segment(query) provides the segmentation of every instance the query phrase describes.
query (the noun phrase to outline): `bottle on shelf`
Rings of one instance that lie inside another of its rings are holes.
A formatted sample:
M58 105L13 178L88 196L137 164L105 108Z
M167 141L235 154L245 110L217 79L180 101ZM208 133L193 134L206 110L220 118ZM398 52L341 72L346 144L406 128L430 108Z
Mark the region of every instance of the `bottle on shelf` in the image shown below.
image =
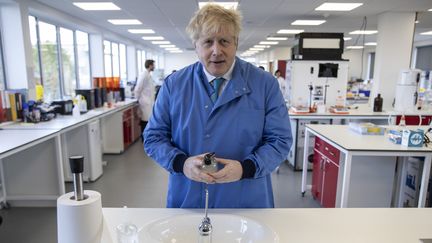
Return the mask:
M383 99L379 93L376 98L374 100L373 111L376 112L382 112L383 100Z

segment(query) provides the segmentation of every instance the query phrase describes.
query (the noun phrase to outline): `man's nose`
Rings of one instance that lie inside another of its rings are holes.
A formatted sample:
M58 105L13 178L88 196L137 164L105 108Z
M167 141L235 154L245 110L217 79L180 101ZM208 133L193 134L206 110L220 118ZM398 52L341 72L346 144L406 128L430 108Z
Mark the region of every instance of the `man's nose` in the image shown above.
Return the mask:
M222 52L221 51L222 46L217 42L215 42L212 46L212 55L218 55Z

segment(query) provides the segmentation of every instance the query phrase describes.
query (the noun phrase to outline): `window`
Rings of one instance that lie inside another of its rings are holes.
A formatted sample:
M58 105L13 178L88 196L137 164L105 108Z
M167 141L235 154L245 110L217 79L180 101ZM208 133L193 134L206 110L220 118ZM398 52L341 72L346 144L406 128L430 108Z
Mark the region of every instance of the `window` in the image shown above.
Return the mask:
M142 52L141 50L137 50L137 56L136 54L137 60L137 67L138 73L139 75L142 71L142 63L141 52Z
M61 99L65 96L75 96L74 90L78 87L83 88L91 88L90 75L90 63L88 34L84 32L69 29L57 26L44 22L33 16L29 16L30 36L33 53L33 58L34 84L43 84L44 90L44 99L47 103L53 100Z
M127 70L126 47L124 44L120 44L120 50L119 48L120 54L119 52L120 64L120 76L121 80L123 80L127 81L128 79L127 74Z
M120 72L119 55L119 45L116 43L112 42L111 49L112 47L112 76L114 77L118 77L120 76Z
M74 35L73 31L65 28L60 28L60 38L61 54L60 58L61 62L61 69L63 80L64 91L64 95L69 96L74 96L74 91L77 86L76 77L75 59L74 44Z
M87 33L80 31L76 31L76 42L77 56L78 68L79 88L83 89L87 89L91 88L90 62L89 42L89 38Z
M44 101L50 102L53 100L61 98L60 88L59 71L58 52L57 41L56 26L40 21L39 22L40 55L42 71L42 84L44 87Z
M111 77L112 75L112 59L111 46L111 42L106 40L102 43L104 43L104 64L105 76L107 77Z
M6 82L4 65L3 48L2 37L0 32L0 90L4 90L8 87L6 87Z
M416 62L415 66L419 69L429 71L427 70L432 70L432 44L431 46L427 46L417 47L417 51Z

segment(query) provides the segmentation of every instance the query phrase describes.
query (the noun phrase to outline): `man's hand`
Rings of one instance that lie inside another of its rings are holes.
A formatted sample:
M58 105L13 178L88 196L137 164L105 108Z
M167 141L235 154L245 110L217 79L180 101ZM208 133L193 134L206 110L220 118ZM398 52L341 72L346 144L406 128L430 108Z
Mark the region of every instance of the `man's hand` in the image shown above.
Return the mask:
M214 182L219 183L224 183L233 182L237 181L241 179L243 173L243 169L242 166L239 161L235 160L216 158L216 160L220 163L224 165L224 166L225 167L217 172L209 174L214 178Z
M201 154L196 156L190 157L186 160L184 164L183 171L184 175L190 179L198 182L213 183L215 183L215 178L210 175L207 173L202 171L200 168L201 167L203 162L202 163L205 154Z

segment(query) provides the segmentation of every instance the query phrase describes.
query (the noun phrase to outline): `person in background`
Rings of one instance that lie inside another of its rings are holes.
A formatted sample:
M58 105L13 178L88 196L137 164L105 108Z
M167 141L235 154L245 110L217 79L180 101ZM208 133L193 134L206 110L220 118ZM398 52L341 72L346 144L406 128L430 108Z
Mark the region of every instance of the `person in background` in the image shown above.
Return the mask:
M143 142L144 140L143 132L146 126L151 114L154 103L155 97L155 86L153 78L152 80L151 72L154 71L155 65L155 61L150 59L145 61L145 70L140 74L135 87L134 92L135 97L138 101L139 105L139 114L141 118L141 138Z
M273 193L270 174L286 158L292 143L292 138L288 113L276 79L269 72L263 72L255 66L235 56L238 45L241 21L240 13L236 10L224 8L214 4L208 4L194 14L187 28L195 48L199 61L180 70L167 77L161 89L148 124L144 132L145 137L144 148L147 154L170 173L168 186L167 207L176 208L201 208L205 206L205 188L208 183L210 208L263 208L274 207ZM204 155L213 151L220 166L218 172L205 172L202 168Z
M278 81L279 85L279 87L284 97L285 97L286 93L286 84L285 80L281 75L281 73L279 69L275 71L275 77Z
M265 68L263 66L259 66L259 68L265 71Z

